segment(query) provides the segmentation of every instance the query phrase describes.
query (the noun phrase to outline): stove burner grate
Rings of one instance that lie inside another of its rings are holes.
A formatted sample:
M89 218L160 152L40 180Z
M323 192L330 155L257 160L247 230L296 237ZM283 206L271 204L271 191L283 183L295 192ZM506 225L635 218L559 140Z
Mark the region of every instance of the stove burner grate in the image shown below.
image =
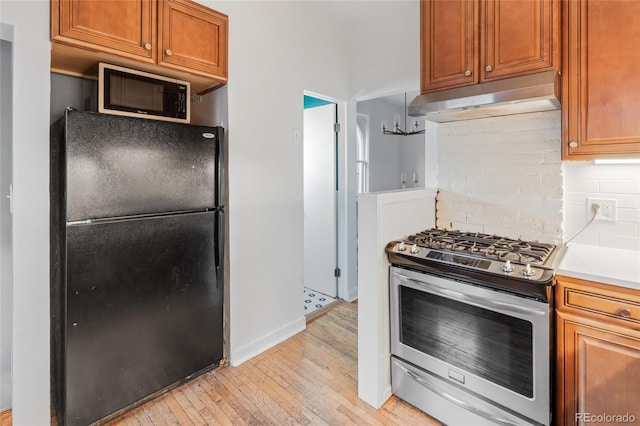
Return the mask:
M519 239L511 239L494 235L480 233L456 231L437 229L423 231L408 237L407 241L420 247L465 252L483 257L505 261L506 260L534 265L542 265L554 250L555 246L551 244L524 241Z

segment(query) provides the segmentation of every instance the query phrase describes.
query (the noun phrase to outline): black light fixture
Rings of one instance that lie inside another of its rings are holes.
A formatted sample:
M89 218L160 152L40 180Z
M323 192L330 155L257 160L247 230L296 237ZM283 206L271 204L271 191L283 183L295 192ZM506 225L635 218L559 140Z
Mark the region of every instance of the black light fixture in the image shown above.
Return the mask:
M417 119L413 123L413 130L406 131L406 125L408 117L407 110L407 95L405 91L404 96L404 106L405 126L404 130L400 128L400 118L398 114L394 118L394 125L393 130L388 130L386 124L386 120L383 120L381 124L381 129L384 135L394 135L405 136L422 134L426 133L424 129L418 131L419 123Z

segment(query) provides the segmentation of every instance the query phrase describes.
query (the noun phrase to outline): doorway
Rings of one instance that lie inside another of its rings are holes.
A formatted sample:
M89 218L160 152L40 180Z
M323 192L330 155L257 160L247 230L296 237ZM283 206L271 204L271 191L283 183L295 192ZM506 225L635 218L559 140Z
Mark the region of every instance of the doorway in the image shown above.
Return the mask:
M0 412L10 409L12 404L12 364L11 360L12 352L12 332L13 316L12 301L13 297L12 240L11 195L12 169L12 104L12 43L3 36L0 40ZM0 27L0 36L6 32Z
M370 125L369 127L370 118L368 114L361 114L357 114L356 137L356 167L357 193L364 193L369 192L369 135Z
M337 104L332 101L305 94L303 131L304 251L304 309L305 315L335 300L338 294L337 223L337 137L335 124L337 123Z

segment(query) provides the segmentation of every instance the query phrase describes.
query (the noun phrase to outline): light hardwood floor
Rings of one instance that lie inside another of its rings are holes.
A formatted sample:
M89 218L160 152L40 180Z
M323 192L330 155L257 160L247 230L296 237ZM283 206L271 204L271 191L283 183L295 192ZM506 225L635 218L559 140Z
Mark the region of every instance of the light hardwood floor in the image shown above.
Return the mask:
M161 396L109 423L109 426L122 425L243 425L308 425L440 425L438 423L410 405L394 397L377 411L357 397L357 303L338 302L334 308L309 323L306 330L237 367L225 367L205 374Z
M440 426L438 422L394 396L377 411L357 397L357 304L338 301L327 313L309 320L306 330L237 367L226 367L206 373L160 396L108 423L108 426L191 425L357 425L425 425ZM10 412L3 412L1 426L11 426ZM52 418L52 424L58 423Z
M11 421L11 410L8 410L0 412L0 426L11 426L12 422Z

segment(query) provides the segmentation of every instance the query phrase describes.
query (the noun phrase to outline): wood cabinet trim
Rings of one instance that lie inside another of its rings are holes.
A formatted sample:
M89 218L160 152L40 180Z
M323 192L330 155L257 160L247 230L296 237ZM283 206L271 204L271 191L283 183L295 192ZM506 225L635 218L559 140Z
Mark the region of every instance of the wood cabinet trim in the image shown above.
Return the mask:
M634 303L640 303L640 289L636 289L609 284L561 275L555 277L558 287L572 288L583 291L589 291L596 294L601 294L607 297L619 298L624 300L628 300Z

